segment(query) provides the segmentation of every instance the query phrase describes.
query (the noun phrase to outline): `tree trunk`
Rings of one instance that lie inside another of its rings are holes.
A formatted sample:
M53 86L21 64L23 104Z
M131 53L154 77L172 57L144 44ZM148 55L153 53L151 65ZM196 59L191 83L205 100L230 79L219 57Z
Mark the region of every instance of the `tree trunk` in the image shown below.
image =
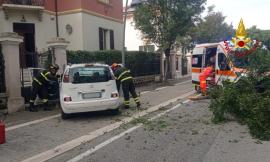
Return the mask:
M166 61L165 66L165 78L166 80L171 78L169 77L171 76L170 73L171 69L170 71L170 48L168 48L164 50L166 51L164 51L165 53L166 59L165 63Z

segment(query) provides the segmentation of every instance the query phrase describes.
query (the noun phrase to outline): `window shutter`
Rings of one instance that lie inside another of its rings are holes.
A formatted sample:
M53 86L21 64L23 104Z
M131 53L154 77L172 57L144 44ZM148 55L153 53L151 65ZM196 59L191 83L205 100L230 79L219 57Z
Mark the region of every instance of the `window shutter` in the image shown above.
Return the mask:
M101 28L99 28L99 46L100 50L104 50L104 42L103 29Z
M114 44L114 31L112 30L110 30L110 49L115 49Z

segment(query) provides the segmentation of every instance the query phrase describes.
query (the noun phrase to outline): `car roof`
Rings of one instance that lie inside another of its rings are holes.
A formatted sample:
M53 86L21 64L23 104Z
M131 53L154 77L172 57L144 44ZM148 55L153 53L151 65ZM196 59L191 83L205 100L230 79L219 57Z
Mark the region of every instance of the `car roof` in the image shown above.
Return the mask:
M203 44L198 44L194 47L196 48L197 46L197 48L201 47L205 47L216 46L220 45L220 43L205 43Z
M85 67L86 65L99 66L100 68L100 66L104 67L108 67L110 66L106 64L96 63L83 63L79 64L76 64L68 65L67 68L72 68L81 67Z

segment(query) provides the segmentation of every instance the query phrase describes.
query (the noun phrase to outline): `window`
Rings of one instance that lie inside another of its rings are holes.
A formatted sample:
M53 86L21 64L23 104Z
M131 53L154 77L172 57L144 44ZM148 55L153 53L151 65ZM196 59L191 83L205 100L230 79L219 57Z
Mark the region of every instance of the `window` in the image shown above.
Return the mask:
M226 57L224 53L218 53L218 65L220 70L230 70L229 66L228 65Z
M145 46L139 46L139 51L150 52L155 52L155 46L153 45L147 45Z
M192 67L196 67L201 68L202 66L202 55L193 55L192 58Z
M97 1L105 4L110 4L110 0L99 0Z
M205 62L205 66L207 66L216 62L215 59L217 48L218 47L213 47L215 48L208 48L206 49Z
M105 29L100 27L99 30L99 46L100 50L115 49L114 40L114 32L113 30Z
M114 49L114 31L112 30L110 30L110 49Z
M71 76L71 77L70 81L74 84L91 83L102 82L106 82L112 79L111 73L109 68L107 67L98 66L94 66L92 67L81 67L71 68L69 72L69 76Z

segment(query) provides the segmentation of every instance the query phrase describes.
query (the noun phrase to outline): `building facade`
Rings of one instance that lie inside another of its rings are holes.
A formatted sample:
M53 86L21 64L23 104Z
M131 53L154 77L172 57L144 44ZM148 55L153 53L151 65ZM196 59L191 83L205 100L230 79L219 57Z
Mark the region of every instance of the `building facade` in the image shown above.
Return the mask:
M122 36L123 26L122 11L123 9L121 0L0 0L0 33L9 32L15 32L24 37L24 41L20 46L20 61L21 67L34 67L37 63L36 59L37 53L42 53L48 50L47 46L47 42L56 37L61 37L70 42L68 49L71 50L84 50L91 51L113 49L122 50Z
M144 39L143 35L140 31L135 28L134 13L136 6L140 4L140 1L136 0L135 1L133 0L130 6L128 7L127 12L126 26L125 37L125 45L127 50L130 51L138 51L153 52L157 50L158 50L157 46L146 39ZM125 14L125 11L124 12Z

